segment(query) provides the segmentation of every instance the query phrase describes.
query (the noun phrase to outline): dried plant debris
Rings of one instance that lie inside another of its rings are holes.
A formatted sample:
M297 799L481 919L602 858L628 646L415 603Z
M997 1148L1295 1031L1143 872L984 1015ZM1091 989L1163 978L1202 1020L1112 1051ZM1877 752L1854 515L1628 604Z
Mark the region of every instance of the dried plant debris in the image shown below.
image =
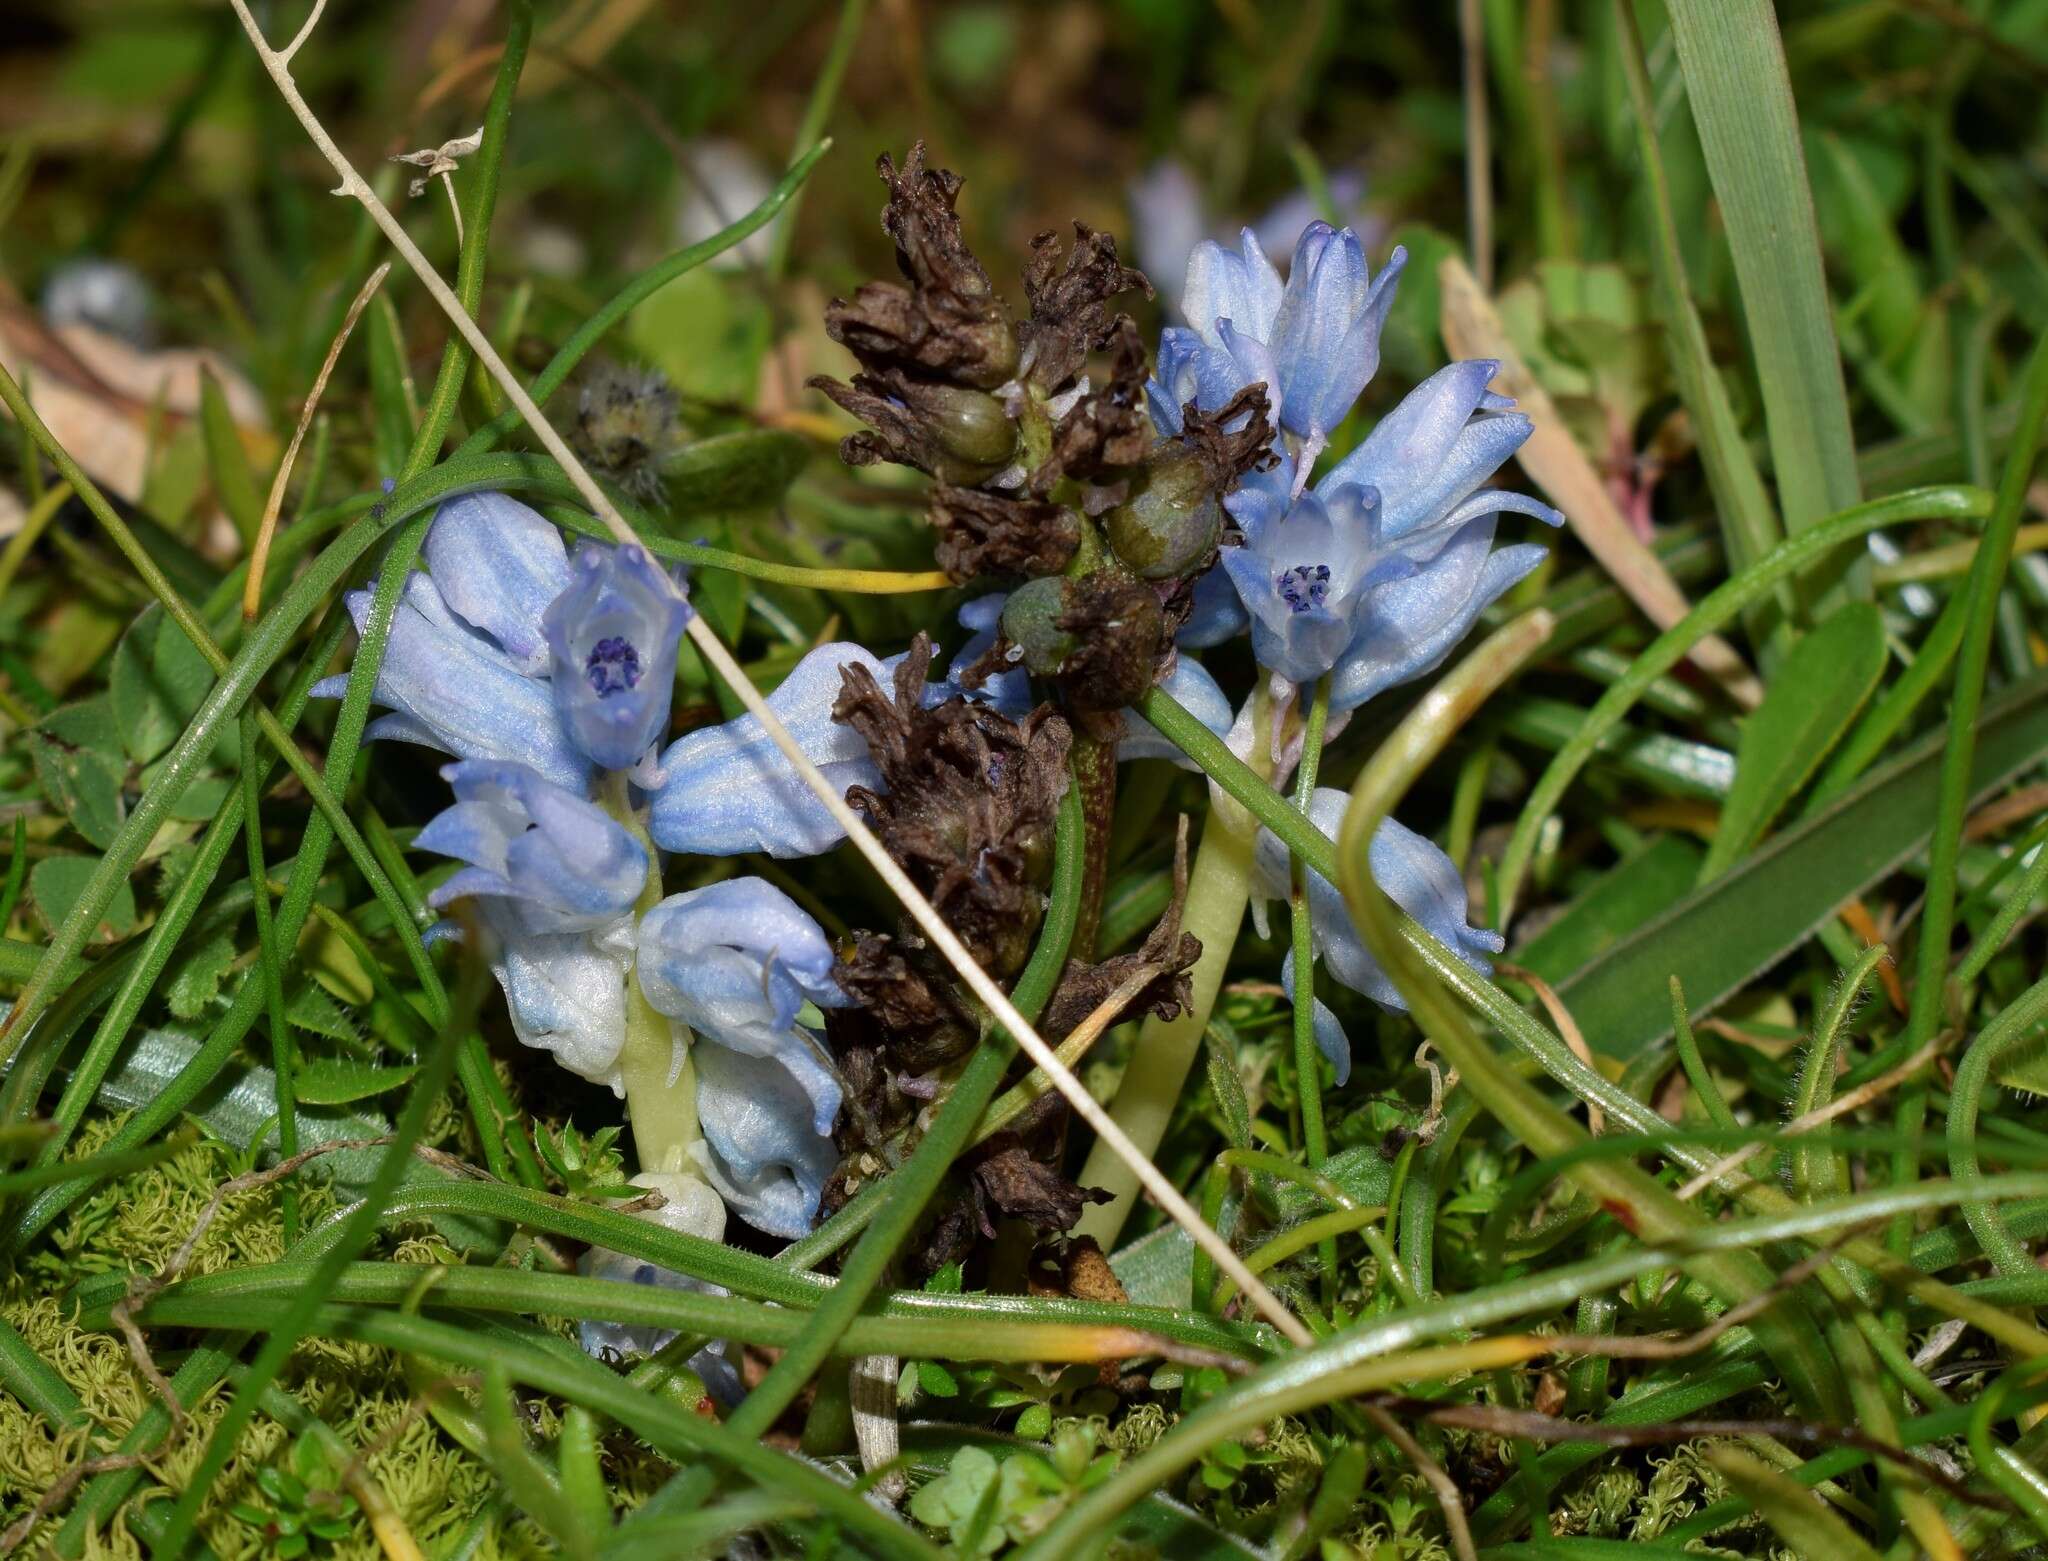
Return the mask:
M1114 237L1076 221L1074 246L1063 255L1057 234L1049 231L1034 236L1022 280L1031 313L1019 332L1023 341L1021 372L1048 395L1060 392L1079 374L1090 354L1107 349L1127 317L1111 315L1108 302L1134 290L1152 296L1151 284L1141 272L1120 263Z
M898 266L910 286L878 281L862 284L850 299L835 300L826 313L827 331L872 371L888 365L913 375L988 390L1004 384L1017 373L1018 335L986 272L965 241L955 205L963 181L951 171L926 168L923 142L913 145L900 171L886 153L877 160L878 172L890 191L881 224L895 242Z
M957 695L927 710L923 702L932 650L928 635L919 634L895 673L893 698L857 663L843 669L844 689L832 714L861 733L885 783L882 791L853 787L847 797L983 966L1001 980L1022 969L1045 906L1054 813L1066 783L1070 728L1050 707L1039 707L1020 722Z
M934 556L952 580L962 584L984 577L1042 577L1056 575L1067 566L1081 543L1081 522L1070 507L1037 499L1017 498L976 488L940 484L932 492L927 516L937 535Z

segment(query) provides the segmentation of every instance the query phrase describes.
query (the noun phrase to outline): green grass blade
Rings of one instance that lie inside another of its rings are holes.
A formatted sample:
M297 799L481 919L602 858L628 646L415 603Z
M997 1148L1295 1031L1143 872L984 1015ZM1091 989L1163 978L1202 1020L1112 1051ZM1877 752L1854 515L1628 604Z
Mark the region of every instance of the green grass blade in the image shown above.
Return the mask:
M1804 940L1850 898L1915 856L1929 839L1939 785L1943 738L1935 732L1822 810L1785 831L1739 866L1697 890L1559 984L1557 990L1596 1050L1625 1059L1672 1032L1667 981L1678 975L1695 1017L1708 1011ZM1989 701L1978 730L1978 754L1969 794L1977 796L2038 759L2048 741L2048 674L2041 674Z
M1878 684L1887 658L1884 623L1874 603L1849 603L1797 641L1770 682L1764 704L1743 723L1735 779L1699 876L1702 883L1717 877L1755 845L1851 725Z
M1794 536L1858 502L1862 496L1848 402L1783 41L1770 0L1668 0L1667 10L1689 99L1733 257L1760 385L1784 526ZM1846 575L1860 550L1845 549L1812 567L1801 594L1809 607Z

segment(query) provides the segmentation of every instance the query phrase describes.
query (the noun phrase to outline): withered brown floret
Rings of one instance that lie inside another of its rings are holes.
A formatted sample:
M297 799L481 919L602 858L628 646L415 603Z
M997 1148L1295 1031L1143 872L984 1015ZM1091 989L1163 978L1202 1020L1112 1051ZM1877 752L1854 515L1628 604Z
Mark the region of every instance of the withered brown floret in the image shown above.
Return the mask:
M1249 472L1271 469L1280 458L1271 446L1274 433L1268 387L1261 381L1241 388L1225 405L1213 412L1203 412L1192 400L1182 408L1183 428L1180 438L1199 462L1208 485L1220 497L1229 494Z
M1018 722L957 695L928 710L922 702L932 650L928 635L919 634L896 671L893 700L859 664L848 664L833 717L862 734L885 785L883 794L855 786L846 796L986 970L1005 980L1021 969L1044 911L1054 814L1067 781L1068 724L1045 705Z
M1049 1164L1035 1158L1023 1144L1011 1144L979 1160L969 1172L976 1198L983 1236L994 1237L990 1211L1022 1221L1040 1231L1067 1231L1078 1221L1086 1204L1111 1201L1111 1195L1098 1189L1083 1188Z
M955 205L962 180L953 172L925 167L922 141L912 147L900 172L885 153L876 167L890 192L882 217L883 228L895 240L898 265L910 286L875 281L860 286L850 300L835 300L826 311L827 333L850 349L870 370L889 363L926 376L990 390L1013 377L1018 366L1018 336L981 263L965 243Z
M1114 238L1076 221L1074 247L1062 257L1058 236L1050 230L1034 236L1022 279L1031 315L1019 329L1023 344L1021 370L1045 393L1057 393L1078 374L1089 354L1109 346L1113 324L1106 302L1128 291L1141 290L1150 298L1153 288L1142 273L1119 262Z
M927 517L937 533L935 559L953 582L962 584L989 575L1033 578L1059 574L1078 549L1081 537L1080 523L1070 508L1041 500L1011 497L981 489L939 485L932 492Z
M1047 495L1062 478L1090 479L1113 476L1118 470L1142 462L1152 442L1152 424L1143 403L1148 359L1135 325L1128 316L1118 315L1110 325L1105 344L1112 352L1107 382L1081 396L1054 427L1049 457L1030 473L1029 484L1034 494Z
M1169 647L1159 593L1145 583L1100 571L1075 581L1065 611L1055 620L1058 628L1074 636L1075 648L1066 658L1060 672L1060 685L1073 709L1092 712L1116 712L1136 702L1153 683L1161 653Z
M807 383L872 427L842 439L840 457L851 467L890 462L916 467L946 483L974 485L1007 466L1016 445L1016 429L995 398L979 390L917 378L889 365L856 375L850 384L819 375Z

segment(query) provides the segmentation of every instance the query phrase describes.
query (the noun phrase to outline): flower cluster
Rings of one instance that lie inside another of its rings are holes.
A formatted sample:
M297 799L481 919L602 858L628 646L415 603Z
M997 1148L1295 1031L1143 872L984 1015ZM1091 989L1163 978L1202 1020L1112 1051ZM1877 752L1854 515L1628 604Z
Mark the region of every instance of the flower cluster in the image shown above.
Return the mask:
M668 724L677 649L689 610L679 589L639 547L583 545L572 559L555 527L515 498L489 492L447 500L436 514L423 545L427 570L408 576L373 693L386 708L368 735L423 744L457 757L442 772L456 799L418 833L417 847L465 863L430 894L435 908L472 905L518 1037L581 1076L623 1093L634 983L664 1026L671 1081L692 1062L701 1135L690 1165L644 1165L646 1172L700 1175L751 1225L785 1237L807 1231L832 1154L839 1085L803 1018L845 1000L830 980L832 953L818 925L781 891L757 878L732 879L661 899L659 852L798 854L823 847L792 820L789 785L761 790L744 775L771 768L730 731L693 734L659 752ZM361 627L372 598L357 591L348 604ZM337 676L315 690L338 698L347 680ZM635 798L650 805L644 830Z
M1501 512L1558 520L1545 506L1488 484L1531 427L1488 387L1496 365L1457 362L1422 384L1312 485L1313 468L1373 374L1404 255L1372 272L1355 232L1309 223L1284 280L1249 233L1238 250L1200 243L1149 380L1135 325L1108 301L1144 284L1107 237L1079 225L1070 249L1041 234L1022 270L1028 313L1013 317L964 239L954 206L961 182L912 153L880 164L902 281L867 283L827 315L859 372L820 387L868 425L841 445L848 462L898 461L929 473L935 554L955 581L993 586L959 609L964 641L935 680L929 636L887 660L852 642L813 648L767 699L773 713L995 979L1009 983L1025 966L1046 908L1055 814L1078 775L1094 893L1041 1023L1054 1039L1120 991L1126 1012L1180 1013L1202 948L1181 926L1184 859L1169 910L1139 948L1096 962L1093 941L1119 759L1182 756L1134 708L1160 688L1246 758L1255 753L1255 711L1271 712L1275 784L1292 762L1281 736L1301 690L1325 686L1334 717L1439 665L1487 605L1537 564L1541 547L1492 545ZM690 613L680 588L638 546L566 548L554 525L510 496L482 493L444 503L392 619L371 734L441 749L454 799L414 842L462 864L431 893L435 907L469 906L521 1040L626 1096L656 1217L680 1231L717 1240L730 1210L764 1233L794 1239L830 1204L907 1153L982 1027L982 1011L912 925L850 932L837 946L785 892L759 877L729 877L665 895L665 855L808 857L836 847L843 830L752 714L667 740L676 654ZM963 1158L960 1186L926 1226L924 1263L948 1262L999 1213L1050 1231L1070 1229L1089 1195L1060 1173L1060 1102L1050 1096ZM1463 883L1443 851L1390 820L1370 848L1375 881L1459 957L1481 968L1501 939L1468 926ZM1311 880L1313 951L1339 983L1391 1008L1401 997L1364 948L1333 885ZM1265 678L1240 710L1188 651L1245 635ZM1269 833L1258 838L1248 890L1261 901L1288 894L1288 852ZM641 1283L683 1283L658 1267L597 1250L584 1270ZM1315 1001L1316 1035L1343 1081L1350 1048L1330 1009ZM643 1351L653 1338L594 1322L592 1350ZM1334 828L1344 794L1321 790L1309 811ZM348 599L360 627L372 597Z
M1379 339L1406 257L1400 248L1374 276L1355 233L1316 222L1301 234L1284 284L1248 229L1237 252L1205 241L1190 259L1182 310L1190 326L1167 328L1148 395L1161 432L1180 430L1190 409L1219 408L1251 382L1263 384L1280 409L1270 469L1249 477L1225 503L1243 540L1228 544L1179 639L1187 647L1215 644L1249 628L1257 661L1289 684L1307 686L1329 677L1331 708L1339 713L1434 669L1468 631L1481 611L1541 561L1539 545L1492 548L1496 516L1510 510L1556 525L1563 517L1534 499L1484 485L1532 432L1529 420L1487 387L1499 365L1484 359L1453 363L1413 391L1317 483L1307 486L1316 459L1379 365Z

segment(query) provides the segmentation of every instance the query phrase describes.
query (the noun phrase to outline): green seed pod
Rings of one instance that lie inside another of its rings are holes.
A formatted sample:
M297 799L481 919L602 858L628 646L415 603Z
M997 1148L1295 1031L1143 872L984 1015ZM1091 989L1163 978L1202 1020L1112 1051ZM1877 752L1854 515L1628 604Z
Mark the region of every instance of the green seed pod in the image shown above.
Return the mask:
M1200 564L1216 546L1223 528L1223 510L1201 460L1183 444L1170 442L1157 447L1148 468L1130 499L1108 512L1103 522L1108 542L1120 561L1140 578L1156 580L1182 575Z
M955 470L934 474L959 486L974 486L1009 465L1018 444L1017 430L997 399L983 391L954 386L933 386L922 394L934 446Z
M1049 577L1029 581L1010 594L1001 614L1002 635L1022 651L1025 664L1034 675L1054 676L1078 645L1073 633L1059 627L1059 621L1068 611L1072 583L1062 577Z

